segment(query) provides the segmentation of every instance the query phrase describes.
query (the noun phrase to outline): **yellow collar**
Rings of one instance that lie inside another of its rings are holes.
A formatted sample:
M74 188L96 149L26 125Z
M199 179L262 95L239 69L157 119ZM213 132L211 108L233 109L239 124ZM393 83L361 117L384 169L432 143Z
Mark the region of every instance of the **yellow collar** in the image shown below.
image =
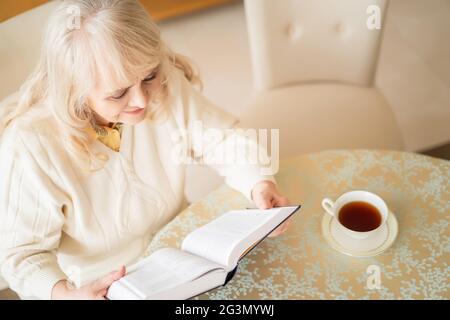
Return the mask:
M91 126L86 128L86 130L93 139L97 139L105 145L111 149L117 152L120 150L121 136L123 128L123 123L115 123L112 127L106 126L101 126L97 125L95 128Z

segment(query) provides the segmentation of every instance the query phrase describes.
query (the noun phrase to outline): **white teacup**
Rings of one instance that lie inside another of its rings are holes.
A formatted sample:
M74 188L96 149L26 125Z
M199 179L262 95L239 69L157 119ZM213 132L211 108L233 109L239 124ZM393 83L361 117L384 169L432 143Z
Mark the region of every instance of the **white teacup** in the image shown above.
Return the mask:
M322 206L326 211L328 213L334 217L340 230L349 236L356 239L364 239L369 237L380 231L381 227L385 224L388 217L388 208L386 204L380 197L373 193L365 191L352 191L342 194L334 203L331 199L326 198L322 200ZM380 225L376 228L372 230L363 232L359 231L355 231L344 226L340 221L338 216L340 211L343 206L349 203L359 201L368 203L375 207L381 215L381 221Z

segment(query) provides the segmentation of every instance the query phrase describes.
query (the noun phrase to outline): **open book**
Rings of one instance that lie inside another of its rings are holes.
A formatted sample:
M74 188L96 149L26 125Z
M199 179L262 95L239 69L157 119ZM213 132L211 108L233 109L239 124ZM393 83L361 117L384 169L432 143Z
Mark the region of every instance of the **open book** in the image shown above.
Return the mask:
M237 269L238 262L254 247L282 223L299 209L300 205L280 207L264 210L255 209L235 210L227 212L205 225L191 232L184 240L180 249L170 248L164 248L157 251L128 268L127 275L112 284L108 291L107 297L112 300L121 299L187 299L195 296L225 284L232 278Z

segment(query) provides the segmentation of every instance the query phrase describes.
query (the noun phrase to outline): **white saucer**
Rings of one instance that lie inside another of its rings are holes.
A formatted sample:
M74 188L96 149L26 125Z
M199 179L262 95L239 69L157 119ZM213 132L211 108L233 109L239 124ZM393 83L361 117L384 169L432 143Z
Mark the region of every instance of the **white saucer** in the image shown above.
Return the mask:
M352 238L344 233L338 231L337 221L330 214L325 213L322 220L322 234L331 247L340 252L355 257L371 257L382 253L392 245L396 238L398 231L398 224L395 215L391 212L389 212L388 218L385 224L381 227L380 232L378 232L372 236L362 240Z

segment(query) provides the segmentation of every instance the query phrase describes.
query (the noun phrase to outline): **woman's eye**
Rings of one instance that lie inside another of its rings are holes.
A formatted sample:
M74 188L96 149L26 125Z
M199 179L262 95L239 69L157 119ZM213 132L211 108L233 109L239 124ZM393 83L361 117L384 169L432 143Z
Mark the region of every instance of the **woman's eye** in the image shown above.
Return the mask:
M154 73L152 74L143 80L143 81L147 82L151 81L156 77L156 73Z
M117 100L121 98L126 94L126 90L124 91L118 95L114 96L111 96L112 99Z

